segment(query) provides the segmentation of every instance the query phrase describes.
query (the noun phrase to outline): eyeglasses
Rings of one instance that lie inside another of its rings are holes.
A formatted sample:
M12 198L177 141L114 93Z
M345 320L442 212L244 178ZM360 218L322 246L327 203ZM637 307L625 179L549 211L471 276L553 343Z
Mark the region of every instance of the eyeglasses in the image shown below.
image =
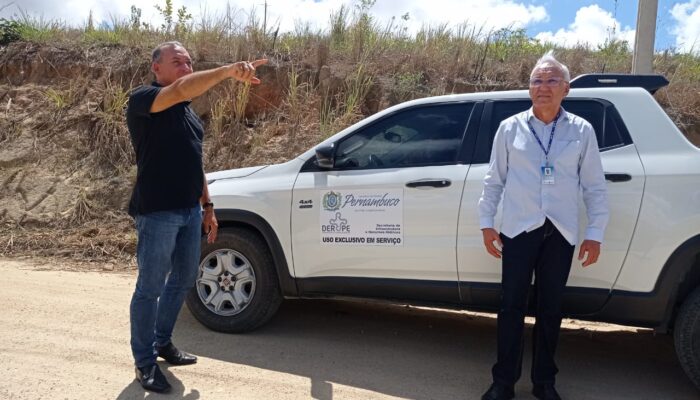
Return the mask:
M536 78L530 80L530 86L535 87L539 87L543 85L550 87L555 87L559 85L563 80L563 78L556 78L542 79Z

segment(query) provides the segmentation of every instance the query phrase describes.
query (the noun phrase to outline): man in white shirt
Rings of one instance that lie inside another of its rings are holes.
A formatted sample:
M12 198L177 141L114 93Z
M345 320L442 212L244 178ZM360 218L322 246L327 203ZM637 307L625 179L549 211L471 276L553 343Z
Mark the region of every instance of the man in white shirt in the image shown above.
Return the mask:
M562 109L561 102L569 91L570 74L567 67L556 60L549 52L538 61L531 74L529 90L533 108L508 118L501 123L495 135L489 168L484 180L484 188L479 203L480 226L487 252L502 261L501 306L498 315L498 348L497 361L492 370L493 383L481 400L513 399L514 387L521 374L524 320L533 272L535 276L536 322L533 334L533 360L531 374L533 393L538 399L555 400L560 398L554 386L557 369L554 359L561 321L561 301L568 277L578 234L578 198L581 191L586 208L588 223L578 257L584 268L597 261L608 217L606 185L595 133L589 122ZM503 221L500 234L494 229L494 217L501 199Z

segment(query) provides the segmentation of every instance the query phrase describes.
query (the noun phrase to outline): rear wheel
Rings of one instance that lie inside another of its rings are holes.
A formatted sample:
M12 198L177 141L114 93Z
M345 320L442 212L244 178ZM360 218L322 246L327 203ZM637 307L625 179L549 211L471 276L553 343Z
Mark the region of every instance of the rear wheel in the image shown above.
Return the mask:
M210 329L223 332L236 333L251 331L266 323L276 312L282 300L277 275L272 257L265 241L254 231L242 228L224 228L219 234L217 241L212 244L203 244L196 284L187 296L186 301L188 307L197 320Z
M674 340L677 356L683 369L696 386L700 389L700 288L696 288L688 297L684 302L679 311L674 328Z

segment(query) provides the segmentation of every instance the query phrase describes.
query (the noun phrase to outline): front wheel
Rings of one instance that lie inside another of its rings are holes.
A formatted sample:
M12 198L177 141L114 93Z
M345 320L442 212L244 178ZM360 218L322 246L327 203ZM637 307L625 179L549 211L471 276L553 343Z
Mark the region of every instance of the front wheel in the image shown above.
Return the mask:
M255 231L242 228L224 228L220 233L216 243L210 244L203 243L198 273L195 285L186 297L186 304L196 319L212 330L230 333L238 333L252 331L267 322L276 312L282 300L279 284L273 260L266 243Z
M689 295L682 305L678 314L674 328L674 340L677 356L683 369L696 387L700 388L700 288L697 288Z

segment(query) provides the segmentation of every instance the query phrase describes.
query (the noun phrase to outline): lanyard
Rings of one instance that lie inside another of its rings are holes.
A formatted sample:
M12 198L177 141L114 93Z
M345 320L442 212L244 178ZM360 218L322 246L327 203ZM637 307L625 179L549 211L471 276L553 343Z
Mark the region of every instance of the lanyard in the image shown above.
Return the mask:
M548 163L548 155L551 148L552 143L554 134L557 124L559 118L561 114L561 108L555 118L552 127L547 148L546 149L536 133L529 120L527 122L529 128L531 132L537 141L540 147L544 152L547 163Z

